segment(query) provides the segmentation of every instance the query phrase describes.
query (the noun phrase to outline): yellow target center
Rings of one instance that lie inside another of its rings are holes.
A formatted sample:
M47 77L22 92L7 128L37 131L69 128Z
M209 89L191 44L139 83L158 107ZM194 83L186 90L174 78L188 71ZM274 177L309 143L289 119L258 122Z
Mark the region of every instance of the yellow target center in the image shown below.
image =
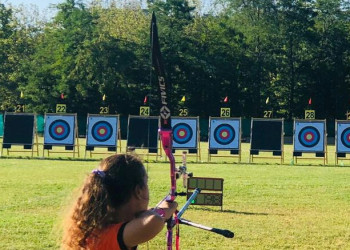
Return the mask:
M223 132L222 135L223 137L227 137L228 133L227 132Z
M181 137L185 135L185 132L184 131L180 131L179 134Z
M60 127L57 128L57 133L60 133L58 134L62 133L63 129Z
M313 136L310 134L308 134L306 138L308 139L306 140L311 140Z
M105 129L101 129L100 132L100 134L105 134L106 130L105 132Z

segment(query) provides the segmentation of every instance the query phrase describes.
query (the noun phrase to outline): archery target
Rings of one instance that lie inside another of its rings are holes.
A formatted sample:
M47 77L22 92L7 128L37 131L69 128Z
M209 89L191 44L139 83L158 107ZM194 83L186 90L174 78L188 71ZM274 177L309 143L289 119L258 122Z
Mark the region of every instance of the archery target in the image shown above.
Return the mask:
M268 119L252 118L251 123L251 151L272 151L274 152L279 151L279 152L283 150L283 137L284 123L282 119Z
M109 147L116 146L118 130L118 116L94 116L88 115L87 136L87 146L107 146Z
M240 131L240 119L219 119L210 119L209 149L239 149Z
M159 125L159 117L150 116L150 117L133 116L129 116L128 124L127 139L127 147L143 148L147 148L153 151L157 150L158 146L159 132L158 133Z
M174 141L180 144L184 144L189 142L191 139L193 135L193 131L191 127L187 124L183 123L179 123L173 127L174 139Z
M34 114L20 113L5 113L4 120L4 125L3 144L26 145L33 145L34 141L34 136L35 132L36 117Z
M350 122L345 121L343 122L337 122L336 129L337 127L336 140L336 152L339 153L350 153Z
M320 139L320 134L318 130L314 127L312 126L308 126L301 129L298 135L298 139L300 143L302 146L310 148L315 146L319 143Z
M171 122L172 123L173 135L173 147L174 149L179 148L185 149L190 148L197 148L197 135L198 119L173 118Z
M73 115L62 115L48 114L45 115L44 138L44 144L55 145L74 145L75 131L75 126L76 118L75 114Z
M294 151L301 152L323 152L325 143L325 122L321 121L322 122L304 122L300 121L295 123L294 146Z
M66 121L62 120L55 120L57 121L52 122L49 127L49 133L50 137L54 139L54 140L61 141L65 139L69 136L70 132L70 128L68 123Z

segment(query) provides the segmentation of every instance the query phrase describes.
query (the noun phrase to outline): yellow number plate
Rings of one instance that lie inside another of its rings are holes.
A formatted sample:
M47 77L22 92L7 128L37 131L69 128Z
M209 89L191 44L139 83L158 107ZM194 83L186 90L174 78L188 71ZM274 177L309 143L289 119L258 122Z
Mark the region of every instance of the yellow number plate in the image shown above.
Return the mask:
M66 113L66 104L56 104L56 113Z
M230 108L221 108L220 113L220 117L230 117Z
M305 110L305 119L313 119L311 120L315 119L315 110Z
M140 109L140 116L150 116L150 107L148 106L141 106Z

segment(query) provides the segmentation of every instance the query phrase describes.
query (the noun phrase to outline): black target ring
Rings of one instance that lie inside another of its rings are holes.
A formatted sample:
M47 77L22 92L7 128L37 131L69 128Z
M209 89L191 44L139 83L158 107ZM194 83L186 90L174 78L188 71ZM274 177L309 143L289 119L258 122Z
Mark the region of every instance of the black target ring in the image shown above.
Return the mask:
M193 130L192 129L188 124L182 123L177 123L173 128L173 139L176 143L180 144L184 144L189 142L192 138L193 134Z
M94 124L92 128L92 136L95 140L100 142L104 142L108 140L112 137L113 133L113 129L111 125L108 122L104 121L99 121Z
M341 141L345 147L350 148L350 128L345 128L347 129L344 129L341 135Z
M217 126L214 131L214 137L217 143L221 144L222 145L227 145L233 142L236 136L235 130L234 129L231 125L227 124L222 124L218 126Z
M301 145L305 147L311 148L315 146L319 143L320 139L320 134L318 130L315 127L311 126L307 126L300 130L300 131L298 135L298 138Z
M52 139L59 141L65 140L69 135L71 130L69 124L64 120L60 119L55 121L54 121L50 124L49 129L49 135L50 135Z

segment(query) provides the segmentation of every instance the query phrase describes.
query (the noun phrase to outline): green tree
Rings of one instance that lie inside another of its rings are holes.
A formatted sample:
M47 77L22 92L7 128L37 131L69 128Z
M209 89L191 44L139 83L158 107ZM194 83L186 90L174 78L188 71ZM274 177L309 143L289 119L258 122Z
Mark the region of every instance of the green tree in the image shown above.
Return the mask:
M349 30L349 10L345 4L349 1L337 0L318 0L315 4L318 14L315 19L315 28L317 32L317 42L313 52L313 56L311 61L312 71L312 77L315 83L309 87L313 90L317 89L316 94L316 104L321 117L337 119L345 119L345 113L349 109L350 95L349 80L350 65L346 58L349 53L350 43L348 38Z
M11 78L11 74L13 73L13 67L15 63L11 54L14 48L13 45L13 37L15 30L13 19L12 9L8 8L3 4L0 3L0 66L0 101L1 105L0 110L8 110L12 106L14 106L15 100L15 93L17 87L15 83Z

